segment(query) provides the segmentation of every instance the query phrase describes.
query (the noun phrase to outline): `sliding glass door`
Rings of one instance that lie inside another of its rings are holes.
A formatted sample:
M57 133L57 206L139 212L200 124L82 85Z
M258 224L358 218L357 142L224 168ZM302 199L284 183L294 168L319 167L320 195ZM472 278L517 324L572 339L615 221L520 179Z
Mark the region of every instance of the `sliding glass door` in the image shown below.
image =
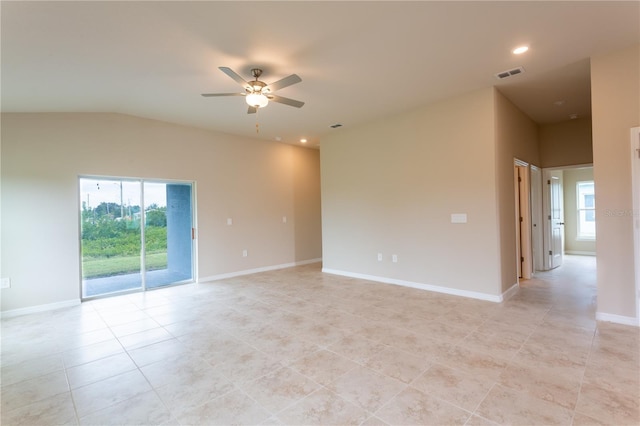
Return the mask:
M164 286L193 281L193 216L191 183L136 180L132 179L80 177L82 294L83 298L88 298L125 292L145 290Z

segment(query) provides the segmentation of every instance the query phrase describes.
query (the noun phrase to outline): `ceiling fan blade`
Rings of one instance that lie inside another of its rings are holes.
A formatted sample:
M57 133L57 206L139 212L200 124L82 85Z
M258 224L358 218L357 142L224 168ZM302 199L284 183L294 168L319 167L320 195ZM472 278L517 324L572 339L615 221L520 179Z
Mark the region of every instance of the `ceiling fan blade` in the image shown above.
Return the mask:
M244 80L241 76L234 71L227 67L219 67L220 70L241 85L242 87L246 88L250 86L248 82Z
M201 94L201 96L206 97L210 97L229 96L245 96L245 94L243 93L203 93L205 94Z
M284 97L283 97L276 95L269 94L267 97L271 101L291 106L295 107L300 108L304 105L304 102L299 101Z
M252 106L249 106L247 112L247 114L253 114L257 112L257 108Z
M272 91L273 91L281 89L300 82L302 81L300 77L295 74L293 74L289 76L268 85L266 86Z

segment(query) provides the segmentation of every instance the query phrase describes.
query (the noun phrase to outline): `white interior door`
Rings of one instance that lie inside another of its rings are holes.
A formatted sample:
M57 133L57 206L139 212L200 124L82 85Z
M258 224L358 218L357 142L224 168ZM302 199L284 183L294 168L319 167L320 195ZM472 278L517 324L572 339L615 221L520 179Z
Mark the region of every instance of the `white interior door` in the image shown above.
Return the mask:
M542 175L541 170L537 167L531 166L530 170L531 176L531 220L532 245L533 257L533 272L544 269L543 254L543 243L542 198Z
M564 220L563 197L563 174L562 170L550 170L546 172L548 192L548 213L547 217L548 227L548 250L547 254L548 260L548 269L552 269L561 266L563 261L564 241Z

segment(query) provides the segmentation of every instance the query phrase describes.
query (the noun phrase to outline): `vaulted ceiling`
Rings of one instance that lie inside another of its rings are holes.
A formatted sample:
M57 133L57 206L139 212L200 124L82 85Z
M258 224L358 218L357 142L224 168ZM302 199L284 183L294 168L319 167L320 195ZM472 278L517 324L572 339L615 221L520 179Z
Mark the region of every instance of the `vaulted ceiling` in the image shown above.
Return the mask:
M146 2L13 2L1 1L1 104L3 112L116 112L230 133L292 143L307 137L310 147L318 144L324 134L341 130L329 128L338 122L345 128L417 108L444 98L494 85L539 124L568 120L570 115L590 115L589 57L640 42L640 3L607 1L419 2L335 2L331 1L299 2ZM274 103L249 116L242 97L203 98L201 92L235 92L242 88L218 69L228 66L250 80L250 68L263 68L262 80L269 83L296 72L303 82L280 90L277 94L306 102L301 109ZM523 66L525 72L499 81L495 73ZM513 55L512 49L523 44L530 47L524 55ZM256 135L256 121L261 131Z

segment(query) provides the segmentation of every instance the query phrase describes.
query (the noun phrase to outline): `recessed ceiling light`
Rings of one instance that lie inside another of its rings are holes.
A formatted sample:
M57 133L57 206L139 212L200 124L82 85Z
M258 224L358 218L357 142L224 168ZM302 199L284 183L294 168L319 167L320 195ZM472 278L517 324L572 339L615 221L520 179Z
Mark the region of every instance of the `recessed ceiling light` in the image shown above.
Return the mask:
M528 51L528 46L521 46L516 48L511 52L514 54L518 54L516 55L522 54Z
M574 113L569 115L570 119L576 119L578 118L578 114Z
M565 102L564 100L558 100L554 102L554 106L555 105L559 107L566 103Z
M274 140L275 139L276 141L280 141L283 139L279 136L275 136Z
M301 143L306 143L307 141L307 139L303 138L301 139L300 140Z

